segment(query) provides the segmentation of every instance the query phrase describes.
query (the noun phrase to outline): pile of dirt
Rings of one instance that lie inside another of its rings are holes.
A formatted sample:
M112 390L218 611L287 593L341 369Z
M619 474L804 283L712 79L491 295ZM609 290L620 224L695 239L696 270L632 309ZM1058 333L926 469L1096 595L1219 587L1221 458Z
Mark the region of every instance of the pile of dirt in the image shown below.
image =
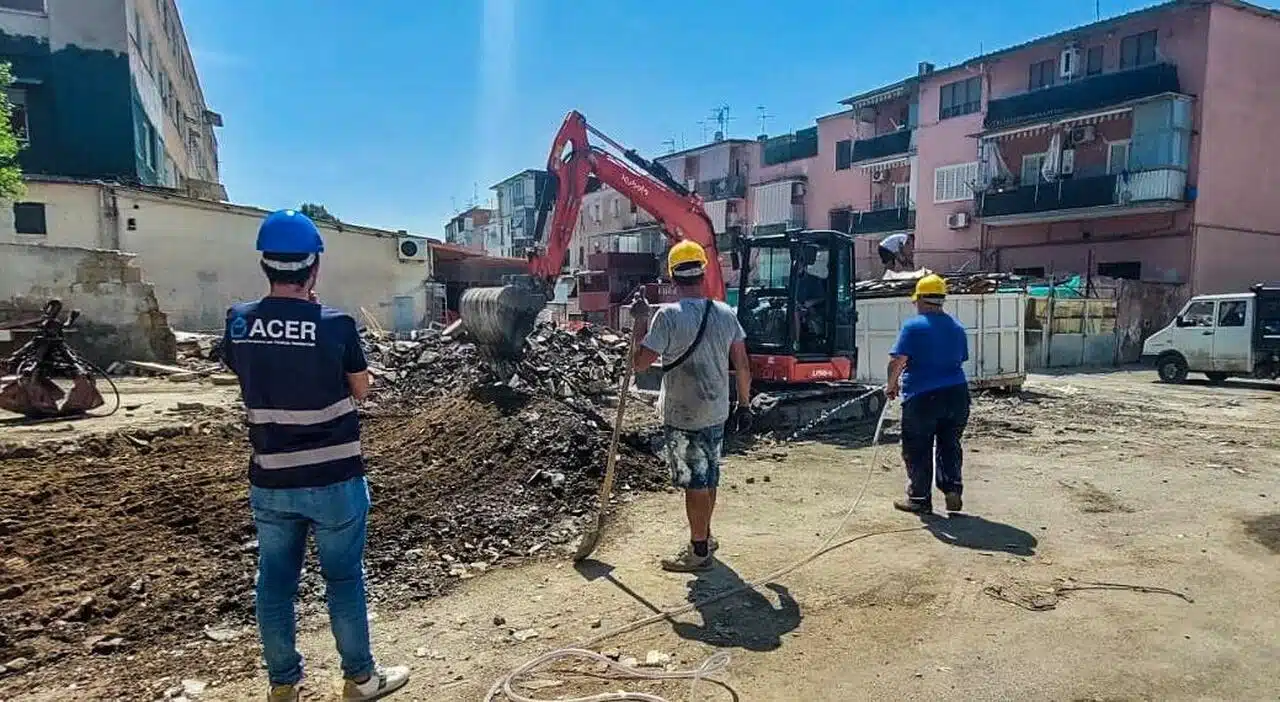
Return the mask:
M141 681L171 669L180 651L183 669L234 674L253 670L254 650L230 642L251 641L257 542L247 501L248 444L240 421L220 420L141 435L137 431L24 448L0 460L0 698L39 683L29 672L55 664L91 671L104 666ZM472 350L445 342L390 342L370 353L379 364L401 363L402 374L381 397L416 412L367 417L364 434L373 499L366 559L371 603L378 608L392 608L443 593L451 584L497 566L555 554L572 547L591 512L611 433L607 395L622 361L612 334L596 331L574 333L540 329L530 341L530 354L511 383L495 383L473 364ZM619 495L664 486L665 472L644 432L627 431L619 453ZM323 584L312 553L300 588L304 611L323 610Z

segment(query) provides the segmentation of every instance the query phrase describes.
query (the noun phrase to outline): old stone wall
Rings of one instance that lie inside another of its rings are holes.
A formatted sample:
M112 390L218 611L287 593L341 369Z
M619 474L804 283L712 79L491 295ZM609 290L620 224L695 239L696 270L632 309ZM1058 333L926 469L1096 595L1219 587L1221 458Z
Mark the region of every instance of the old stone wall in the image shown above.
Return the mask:
M174 336L156 298L153 286L142 279L142 270L132 264L132 255L116 251L71 247L0 243L0 323L37 316L48 299L59 298L67 309L79 309L82 314L75 327L79 330L69 337L73 346L100 366L124 359L162 361L173 361L176 352Z

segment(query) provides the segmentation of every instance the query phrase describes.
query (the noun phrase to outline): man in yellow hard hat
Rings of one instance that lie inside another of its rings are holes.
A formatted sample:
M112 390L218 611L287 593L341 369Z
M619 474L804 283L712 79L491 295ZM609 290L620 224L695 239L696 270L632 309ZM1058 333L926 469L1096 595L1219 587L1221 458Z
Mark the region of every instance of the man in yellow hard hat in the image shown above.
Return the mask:
M937 487L944 494L947 511L962 510L962 436L968 420L970 405L968 385L963 365L969 358L967 333L962 324L943 309L947 288L943 277L931 274L919 279L912 297L919 314L905 322L890 353L886 391L889 398L902 397L901 445L909 480L906 499L894 502L896 509L921 514L932 513L932 484L935 474Z
M711 534L711 520L715 505L725 424L733 415L739 423L749 422L750 373L744 332L733 310L724 303L708 299L703 284L706 268L712 264L702 246L688 240L673 245L668 255L668 273L679 291L679 302L660 306L653 314L641 295L631 305L636 353L632 360L635 370L644 370L660 360L663 372L659 400L664 423L665 450L674 486L683 489L690 534L689 542L673 556L661 560L664 570L686 572L709 569L717 544ZM736 371L738 408L730 411L729 360Z

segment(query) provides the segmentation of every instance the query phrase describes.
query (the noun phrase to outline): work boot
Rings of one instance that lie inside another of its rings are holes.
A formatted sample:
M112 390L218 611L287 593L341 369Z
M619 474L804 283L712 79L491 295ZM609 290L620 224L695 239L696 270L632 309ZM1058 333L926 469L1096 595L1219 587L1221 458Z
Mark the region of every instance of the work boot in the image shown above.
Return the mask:
M290 685L272 685L267 698L268 702L298 702L300 698L300 685L288 684Z
M959 512L963 510L963 505L961 493L957 492L952 492L948 493L945 493L945 505L948 512Z
M709 545L707 556L697 556L693 551L692 544L686 544L682 550L674 556L665 558L661 562L661 566L664 570L672 572L696 572L706 570L712 566L712 552Z
M920 514L925 514L932 513L933 509L930 502L912 500L910 499L901 499L894 501L893 506L898 510L911 513Z
M358 682L352 679L346 679L342 698L343 702L363 702L380 699L400 689L408 682L410 671L407 666L397 666L384 668L380 666L363 682Z

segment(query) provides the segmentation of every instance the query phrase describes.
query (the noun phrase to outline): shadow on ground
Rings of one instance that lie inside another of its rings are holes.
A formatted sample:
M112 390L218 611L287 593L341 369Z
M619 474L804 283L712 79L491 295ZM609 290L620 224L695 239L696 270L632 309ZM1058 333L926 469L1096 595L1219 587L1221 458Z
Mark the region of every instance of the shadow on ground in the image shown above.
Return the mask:
M1033 535L1017 527L972 515L953 513L948 518L933 514L921 516L925 529L938 540L949 545L984 551L1002 552L1020 556L1033 556L1038 542Z
M733 569L716 559L711 569L700 573L687 584L688 589L687 600L694 604L702 619L702 625L680 622L673 623L673 631L682 638L722 648L738 648L758 652L772 651L782 646L782 636L796 629L803 618L798 604L784 585L769 583L763 586L775 593L779 600L777 607L763 594L753 589L744 590L707 604L699 604L740 588L746 588L746 583Z

